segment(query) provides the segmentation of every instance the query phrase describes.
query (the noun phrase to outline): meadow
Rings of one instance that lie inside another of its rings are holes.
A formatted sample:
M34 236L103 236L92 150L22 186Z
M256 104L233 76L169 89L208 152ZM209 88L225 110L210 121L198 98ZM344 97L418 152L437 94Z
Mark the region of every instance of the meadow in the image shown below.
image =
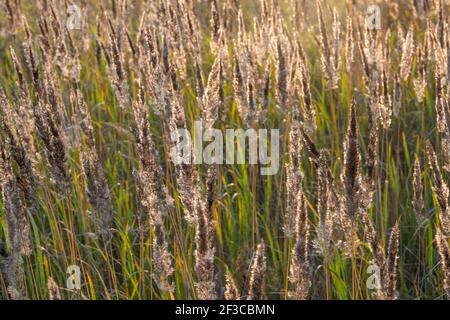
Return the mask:
M450 299L450 216L448 178L450 169L450 41L449 0L360 1L328 0L153 0L64 0L0 0L0 299L148 299L167 300L190 299L334 299L345 300ZM271 143L268 152L277 155L278 171L264 175L264 165L249 161L256 147L247 140L230 141L247 161L207 163L173 161L172 150L183 138L180 128L191 134L190 141L198 144L194 123L201 120L205 128L213 128L225 135L226 129L278 130L277 149Z

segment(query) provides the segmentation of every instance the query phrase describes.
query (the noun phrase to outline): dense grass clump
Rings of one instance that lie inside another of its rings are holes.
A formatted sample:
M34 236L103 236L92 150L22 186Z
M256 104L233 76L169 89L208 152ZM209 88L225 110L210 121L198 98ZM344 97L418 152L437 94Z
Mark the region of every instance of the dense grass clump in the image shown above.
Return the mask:
M450 298L450 216L448 178L450 167L450 53L449 6L447 1L375 1L375 6L349 1L260 0L256 1L209 0L131 1L1 1L0 23L0 299L424 299ZM200 153L191 154L190 163L174 161L173 151L182 141L198 147L196 124L201 120L204 129L214 128L225 136L228 129L253 129L261 136L260 129L279 129L279 140L270 134L268 155L275 155L280 168L273 174L265 175L266 163L249 163L260 147L248 140L230 140L240 161L204 163Z

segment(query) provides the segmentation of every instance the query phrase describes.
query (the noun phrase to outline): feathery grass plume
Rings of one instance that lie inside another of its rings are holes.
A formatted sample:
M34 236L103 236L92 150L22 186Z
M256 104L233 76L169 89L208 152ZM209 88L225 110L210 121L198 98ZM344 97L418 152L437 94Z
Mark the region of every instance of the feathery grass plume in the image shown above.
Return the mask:
M424 205L423 196L423 191L421 171L421 167L420 162L417 157L414 162L413 179L413 199L412 203L416 216L416 221L420 224L425 217L423 214Z
M31 254L30 243L30 228L28 222L26 209L24 208L17 183L16 177L11 164L11 155L5 150L1 150L0 168L1 178L0 180L3 193L3 201L5 212L6 223L8 230L8 239L12 254L22 254L27 256Z
M153 220L158 221L157 215L163 215L167 210L173 206L173 200L168 191L163 181L163 176L162 169L159 163L159 155L154 142L148 120L148 109L146 101L144 88L140 80L137 80L139 89L138 97L132 105L136 124L135 136L137 144L138 154L140 162L139 169L134 172L137 176L139 183L140 192L145 198L141 199L143 206L149 209L144 211L140 219L144 226ZM154 218L152 215L156 215Z
M411 72L412 64L414 49L414 28L412 24L411 25L405 38L403 41L402 52L400 64L400 76L403 81L407 81L409 76Z
M200 110L203 110L203 101L204 91L205 91L203 78L202 71L199 64L197 57L194 57L194 70L196 83L195 81L195 90L197 103L200 107Z
M298 85L296 79L298 78L297 74L299 70L299 57L298 48L293 46L289 55L291 56L288 69L287 76L287 84L286 88L287 96L287 105L290 111L292 110L293 104L299 101L299 96Z
M17 300L22 300L26 295L23 280L22 254L26 256L31 255L30 242L30 228L28 222L26 211L22 204L19 190L17 186L16 179L11 166L11 156L1 149L0 164L0 178L3 200L3 204L5 211L5 216L8 235L9 250L7 256L1 259L1 265L8 287L8 291L12 299Z
M450 248L446 236L445 237L440 228L437 228L436 233L435 239L440 257L441 261L441 268L443 276L443 285L448 299L450 299Z
M48 106L51 112L54 113L54 120L57 125L64 131L65 127L68 117L68 110L64 104L64 98L60 90L58 73L56 73L52 65L50 60L47 58L45 53L42 48L40 48L43 65L41 80L41 91L38 97L41 101L45 102Z
M3 90L0 87L0 110L4 111L0 115L0 131L4 133L6 137L4 143L5 148L8 148L11 159L16 163L16 173L15 171L17 185L24 197L24 206L34 206L37 202L35 194L36 180L37 180L33 166L33 155L26 141L27 137L21 134L17 127L18 126L17 122L18 116L12 108Z
M257 50L252 43L252 39L248 37L244 37L241 41L236 41L235 50L236 61L238 61L238 65L241 78L242 87L241 92L243 102L246 110L244 119L247 124L251 125L255 117L254 113L256 110L256 102L255 93L264 85L263 80L259 77L258 68L259 64L255 50ZM235 84L237 85L239 79L237 78Z
M305 109L302 103L302 96L301 98L302 91L301 84L302 86L301 79L301 75L298 74L301 72L300 59L300 55L298 52L298 47L296 46L293 50L292 57L293 55L290 65L287 90L288 94L288 105L290 110L294 109L293 108L293 104L299 103L299 110L303 111Z
M150 37L150 30L147 33L147 45L150 49L146 51L144 56L147 63L143 63L143 64L138 75L143 82L149 89L152 101L152 108L156 115L166 119L170 118L171 108L171 101L179 90L179 85L174 66L171 64L169 52L169 44L166 36L164 34L161 41L159 41L159 35L154 34Z
M292 120L289 135L289 149L288 153L289 157L289 162L286 168L286 179L287 201L286 213L284 219L284 226L283 230L286 237L291 239L296 233L296 228L292 221L295 221L299 204L298 194L301 189L302 175L300 169L300 159L301 145L299 123L296 115L292 115Z
M351 71L354 60L354 47L353 30L353 26L352 15L349 13L347 13L346 32L345 55L346 53L346 69L349 74Z
M173 66L170 70L172 74L170 76L174 75L173 71L178 70L180 79L185 80L186 78L188 65L187 60L190 48L189 47L190 40L188 39L189 33L188 26L185 25L183 17L185 16L181 2L168 2L168 14L162 18L166 24L165 28L163 32L165 39L163 41L172 43L170 49L177 58L173 62Z
M385 129L389 128L391 121L391 98L388 90L389 54L389 46L388 42L390 32L388 31L385 38L386 43L383 47L382 37L366 31L362 34L359 32L360 41L358 41L358 45L363 65L364 75L363 79L368 92L368 103L370 108L369 113L370 120L377 125L379 121Z
M285 54L281 46L281 42L278 38L276 41L276 82L276 97L278 106L283 113L285 109L288 97L287 90L287 72L286 59Z
M430 19L427 16L426 24L426 28L424 36L423 45L425 53L425 55L429 61L433 61L434 57L434 44L433 33Z
M450 122L449 107L449 103L447 94L446 89L447 85L446 76L437 70L436 71L436 100L435 104L437 127L438 131L442 133L445 132L447 133L450 132Z
M404 47L405 41L405 37L403 29L401 24L398 24L396 27L395 45L397 50L400 55L400 57L401 59L402 49Z
M333 40L332 51L333 54L331 62L333 63L334 76L337 86L337 82L340 76L339 74L340 56L340 47L341 49L340 39L341 25L339 19L339 15L337 10L334 6L333 11L333 15L332 36L333 34L332 42Z
M240 66L239 59L236 55L235 57L235 62L233 82L233 88L235 96L236 104L239 114L243 122L247 125L247 120L249 109L246 100L246 89L244 85L244 81Z
M385 290L387 299L393 300L397 299L396 288L398 267L399 251L399 239L400 235L399 222L397 221L391 232L389 240L387 257L387 271L386 288Z
M208 173L206 199L201 196L199 173L192 164L181 164L175 165L177 183L179 188L179 194L184 207L187 221L195 227L195 272L197 276L196 287L198 297L202 299L216 299L214 258L215 248L214 241L215 229L212 208L214 183L216 175L215 168L211 167ZM220 51L211 69L206 90L203 86L203 81L200 68L196 58L194 60L194 68L196 80L196 98L202 108L202 112L208 128L212 127L215 121L219 119L223 103L222 72L222 62ZM176 89L173 85L172 89L165 92L167 99L166 103L171 107L169 118L169 127L172 143L176 143L180 138L177 128L187 128L186 121L180 99L174 96ZM192 154L192 163L196 163L195 154ZM154 87L161 85L156 81ZM167 68L167 59L164 59Z
M296 74L297 79L300 83L300 98L303 103L303 113L305 118L304 123L305 128L311 133L315 131L317 127L316 120L316 114L315 109L313 105L312 98L310 83L310 76L307 67L307 63L306 59L301 43L297 41L298 59L298 66L299 70Z
M182 7L184 12L183 17L184 23L188 31L187 36L188 46L192 52L193 57L199 55L200 49L200 28L197 19L193 10L193 3L188 1L182 1Z
M226 284L224 296L225 300L239 300L241 299L241 295L231 274L228 270L225 274Z
M196 212L198 202L201 201L200 178L199 174L194 164L197 163L195 151L192 154L184 155L189 157L189 162L179 161L175 162L175 170L179 196L184 207L185 218L190 225L195 226L196 220L198 215ZM174 151L180 143L187 144L187 150L193 150L192 141L181 135L179 129L187 129L187 123L185 114L181 102L181 96L173 94L173 89L168 102L170 105L169 112L168 127L170 134L171 145ZM199 67L196 64L196 75L197 79L196 96L198 102L201 102L203 97L203 81Z
M241 47L245 45L245 39L246 33L244 20L243 13L241 8L239 8L238 13L237 22L238 26L237 37L237 47Z
M292 259L290 267L290 274L289 279L292 289L289 293L289 296L294 299L303 300L307 298L311 284L310 277L311 273L308 255L309 235L309 228L307 212L307 206L305 196L302 189L300 188L297 194L298 202L296 210L295 224L296 228L296 234L295 239L296 241L292 250Z
M96 40L102 50L106 60L108 68L108 76L115 91L116 97L120 107L124 108L130 103L130 95L127 80L127 74L124 65L124 55L121 49L121 34L116 31L111 20L108 18L107 23L108 21L109 31L107 32L108 40L106 47L97 35Z
M361 59L362 67L364 74L363 78L365 86L369 89L369 93L371 88L370 85L370 81L372 77L371 69L370 65L374 62L371 56L371 51L369 45L368 47L368 42L371 43L371 41L367 41L367 36L363 37L361 30L358 30L358 41L356 41L356 44L358 48Z
M417 77L415 77L413 81L414 83L414 87L416 95L418 102L422 103L424 100L425 94L425 90L427 85L426 78L426 58L424 57L425 53L423 49L419 46L417 46L417 62L416 66L417 72Z
M46 54L54 63L58 68L58 69L63 71L64 75L67 63L67 49L65 41L64 33L64 29L61 24L57 15L55 6L53 1L49 1L46 8L47 14L42 16L39 20L39 27L41 34L39 38L40 46L45 50Z
M330 169L327 167L326 163L322 161L321 156L322 156L317 147L311 139L307 133L303 125L300 125L300 132L305 145L312 156L311 159L316 168L318 169L321 164L325 165L325 166L327 173L328 179L331 183L333 180ZM324 155L322 159L325 159Z
M163 176L161 167L159 164L159 157L158 152L154 143L148 120L149 112L146 99L144 83L142 82L141 78L137 78L136 81L138 89L137 97L134 101L132 105L135 121L137 126L133 130L136 138L138 149L138 154L143 170L155 171L152 177L156 179L155 182L159 183ZM168 195L167 188L162 188L158 194L158 198L165 199ZM165 209L171 201L169 200L165 200L161 202L165 211Z
M31 67L36 69L33 73L33 87L36 97L36 101L32 103L33 116L36 130L45 147L45 153L49 167L50 174L54 182L58 182L57 187L61 194L69 195L72 179L68 165L68 148L67 141L64 129L64 123L67 118L67 111L63 103L62 97L58 85L57 76L51 63L46 57L45 51L41 48L41 54L43 66L42 71L37 68L37 58L35 57L32 48L30 51Z
M433 189L436 195L438 201L438 205L440 210L440 221L442 226L442 230L446 236L450 234L450 222L448 202L449 192L448 186L445 182L441 173L439 163L433 147L430 141L426 141L426 148L428 156L429 165L434 177Z
M387 253L386 257L385 252L379 241L375 229L371 220L366 215L365 217L366 236L367 236L369 242L368 244L373 256L373 263L380 269L379 280L380 287L374 292L373 297L378 300L393 300L397 299L396 288L396 281L398 269L399 232L399 224L397 221L390 234Z
M450 82L450 47L447 51L447 81Z
M53 278L49 277L47 283L47 287L49 295L49 300L61 300L61 296L60 292L59 287Z
M170 59L169 46L169 42L168 38L164 35L162 43L162 50L160 58L161 71L167 76L161 78L163 79L167 79L168 83L167 88L171 89L175 92L179 92L179 82L177 78L176 67L171 63ZM152 79L157 81L156 77Z
M378 54L377 46L378 42L374 35L366 30L362 31L358 29L358 36L359 40L357 43L359 51L361 58L362 65L364 73L363 80L366 87L368 91L369 97L370 102L373 103L374 98L377 98L379 82L377 58L377 52Z
M138 80L139 91L137 100L133 102L133 110L136 123L135 137L136 137L139 160L139 167L133 173L136 180L139 204L138 213L138 221L141 232L144 236L148 234L148 227L154 232L153 247L153 272L152 276L159 289L163 291L174 291L174 286L170 279L174 270L172 264L173 259L169 251L168 245L164 228L163 218L167 213L169 209L173 207L173 200L164 184L162 170L159 164L159 157L150 129L148 121L148 111L146 102L144 89L140 81Z
M261 121L265 121L267 115L269 103L270 85L271 81L270 76L271 78L271 65L269 61L267 61L264 71L264 73L262 83L262 87L259 94L259 101L260 107L259 107L257 112L256 119L261 122Z
M214 264L214 256L215 250L210 241L214 238L214 225L212 221L207 220L204 210L198 209L196 210L201 212L196 220L196 230L195 241L196 245L195 254L195 269L197 277L197 281L195 284L197 291L198 299L214 300L216 297L216 290Z
M450 172L450 132L447 131L442 139L441 146L445 161L445 165L442 167L448 172Z
M11 0L6 0L4 4L5 7L8 14L8 19L9 23L6 29L7 34L10 33L13 35L17 32L18 29L21 25L21 20L20 18L22 14L22 3L16 0L15 1Z
M260 65L262 65L266 62L270 48L272 35L271 33L272 23L272 16L269 10L268 5L265 1L261 1L261 13L259 17L254 17L254 31L255 29L254 41L249 42L252 46L257 60ZM258 22L261 21L261 23Z
M380 35L377 40L378 43L376 53L376 69L379 69L381 74L380 83L377 87L378 87L378 117L384 129L388 129L391 125L392 109L392 97L389 91L390 71L390 54L391 56L390 47L390 37L391 33L389 29L386 33L383 41Z
M211 222L214 219L212 210L215 199L216 199L217 193L216 187L219 180L219 170L217 166L210 166L208 169L205 183L206 187L206 206L207 210L208 218Z
M382 63L381 78L381 84L379 90L379 94L378 103L376 104L378 112L378 117L381 124L384 129L388 129L390 127L391 123L392 110L391 105L391 97L388 90L388 81L389 81L386 68Z
M195 269L197 277L197 281L195 284L197 290L198 298L203 299L212 300L216 299L214 257L215 252L214 243L214 236L215 226L213 221L204 201L198 201L196 204L196 209L197 215L196 219L195 252Z
M306 16L307 10L304 0L303 2L299 1L292 0L291 2L290 0L290 5L294 8L292 11L291 22L297 31L303 28L304 28L305 14Z
M442 46L444 46L446 42L446 37L449 35L446 32L448 27L446 11L446 5L443 0L440 0L436 1L436 14L437 18L436 31L437 39Z
M351 105L350 112L349 122L346 139L344 147L344 166L342 178L344 186L344 194L343 199L344 207L344 211L346 218L345 229L346 236L351 243L356 242L356 224L360 214L362 196L362 185L360 169L360 159L358 130L356 116L356 102L353 100Z
M0 257L0 269L4 275L4 279L6 280L7 289L7 293L10 299L15 300L26 300L26 296L25 287L23 281L23 265L22 267L23 259L21 254L11 253L4 257Z
M222 54L220 51L214 62L210 73L208 79L207 85L204 93L203 100L203 116L205 123L205 128L211 128L216 121L221 119L223 108L224 99L223 94L223 79Z
M197 204L201 201L200 178L199 173L194 164L197 164L195 152L190 155L189 163L175 163L176 180L178 187L178 193L184 209L185 218L189 225L194 226L196 225L198 215L196 211L199 207ZM179 133L178 129L186 129L186 121L184 117L184 111L180 109L176 112L172 112L169 127L173 147L184 139ZM191 151L193 146L189 138L187 141L183 141L183 143L187 143L187 148Z
M27 21L24 15L22 19L24 26L26 38L22 45L24 50L24 54L28 70L32 77L33 86L36 92L39 92L39 70L38 65L39 61L38 61L34 51L33 46L32 35Z
M31 109L31 100L28 85L24 77L21 65L15 53L14 49L10 47L11 58L18 78L19 96L17 106L17 110L15 114L14 120L17 126L17 129L21 137L27 152L33 162L38 162L39 156L37 151L33 142L33 133L35 129Z
M103 239L108 243L112 237L112 231L114 216L114 211L111 202L111 194L104 171L96 150L94 132L91 116L85 101L78 87L72 95L73 104L78 107L81 114L81 121L80 125L83 132L85 144L81 147L81 159L82 169L87 182L87 198L93 209L94 214L93 216L95 225L97 230Z
M24 102L28 103L29 98L29 94L26 81L25 82L24 76L21 65L18 59L14 49L10 46L10 53L12 62L17 75L18 81L18 85L20 90L21 98L25 100Z
M319 22L319 42L321 53L322 70L325 74L329 73L327 71L328 66L327 65L328 59L332 56L330 48L324 20L322 12L322 9L320 1L316 1L317 9L317 14Z
M333 218L329 209L330 207L329 201L330 199L330 180L328 174L328 168L325 162L325 156L323 151L322 151L317 161L318 192L317 199L318 197L317 210L319 218L319 223L317 231L317 238L313 243L315 248L323 257L327 261L331 258L333 251L332 235L333 227Z
M216 52L219 48L219 44L221 40L221 22L217 0L212 0L210 1L211 5L211 16L210 20L211 34L211 50L212 52Z
M58 16L59 12L57 12L53 3L52 2L51 7L52 14L51 19L53 32L55 35L54 39L57 41L56 46L56 56L53 58L58 60L57 64L59 67L64 78L72 80L79 81L81 66L79 62L79 56L78 49L70 32L67 26L61 23ZM80 8L80 27L87 14L86 12L81 12ZM86 40L82 38L86 35L81 35L81 43ZM84 11L86 7L82 5Z
M141 18L140 23L139 32L136 38L136 43L133 39L128 29L125 30L126 34L127 41L131 52L132 68L135 75L139 74L141 64L143 64L142 59L143 53L141 52L145 49L143 49L141 40L143 35L142 34L143 32L142 27L143 29L143 24L145 21L146 16L144 12Z
M152 275L153 279L158 287L160 291L175 292L175 285L171 279L174 272L173 261L174 259L172 255L169 250L169 246L167 240L167 236L162 221L155 221L153 229L154 233L154 238L152 244L152 255L153 271Z
M194 166L190 164L182 164L176 168L177 172L177 178L178 190L182 204L183 204L185 217L187 222L191 225L195 226L198 215L195 213L198 208L197 204L200 200L200 180L198 172Z
M392 103L392 112L395 117L397 117L402 106L402 94L403 96L399 75L396 73L394 76L393 90Z
M319 0L317 2L317 14L319 22L319 37L314 36L319 46L322 71L331 89L337 89L340 76L338 72L339 56L339 48L340 44L339 42L340 34L339 36L340 25L338 15L336 10L333 11L332 45L327 35L327 32L320 2Z
M379 58L379 62L381 65L383 70L387 71L386 72L389 76L391 75L390 70L390 66L391 66L390 62L392 54L391 46L390 45L392 32L389 28L384 35L384 39L381 38L383 38L380 34L380 38L379 36L381 46L379 46Z
M369 105L368 109L368 121L369 139L367 147L367 156L365 162L367 170L368 181L370 188L374 188L376 181L376 171L379 161L379 141L380 131L378 121L374 120L374 115L372 114L372 110Z
M298 40L294 43L289 45L290 50L289 54L290 58L289 64L287 82L288 80L287 87L288 95L293 93L294 88L293 83L296 78L297 73L299 70L299 63L300 57L303 53L298 52L301 48L301 43L300 45ZM294 37L298 37L298 33L294 33ZM292 99L292 97L289 98Z
M381 245L379 241L375 227L372 221L368 215L364 215L363 220L364 218L364 223L365 235L367 239L369 248L372 254L372 264L377 266L380 271L380 279L378 279L380 287L379 290L382 290L383 288L382 280L384 279L386 267L386 259L384 249Z
M45 80L41 86L43 88L38 101L33 104L33 113L35 124L38 134L44 145L45 149L45 153L49 167L51 178L61 194L66 196L70 194L71 190L72 176L68 164L68 155L65 134L62 124L61 115L61 106L59 100L51 93L57 88L52 88L52 84Z
M360 165L361 157L359 150L359 142L358 127L356 117L356 104L354 99L351 106L350 119L344 149L344 167L342 177L344 188L344 194L342 199L344 216L342 218L341 223L347 240L345 244L347 252L347 254L353 255L358 244L357 224L362 214L366 213L371 203L374 190L374 181L370 180L374 177L375 166L378 164L375 158L370 164L371 176L363 178ZM369 142L375 144L372 153L376 153L378 140L378 127L372 127L371 132L372 136Z
M248 289L248 293L247 300L262 300L265 295L265 287L266 265L265 248L265 244L264 240L261 240L257 247L253 260L250 271L250 275Z
M196 218L195 253L195 269L197 277L196 287L199 299L205 299L212 300L216 298L216 287L215 278L216 276L214 264L215 246L215 223L213 213L213 204L215 193L215 183L218 177L218 168L212 165L208 170L208 175L206 181L206 199L199 198L196 202L195 212L197 216Z
M255 121L256 121L256 115L258 111L256 99L256 95L254 85L250 77L247 77L246 87L247 93L246 97L246 101L249 111L245 120L245 123L246 121L248 127L253 126Z

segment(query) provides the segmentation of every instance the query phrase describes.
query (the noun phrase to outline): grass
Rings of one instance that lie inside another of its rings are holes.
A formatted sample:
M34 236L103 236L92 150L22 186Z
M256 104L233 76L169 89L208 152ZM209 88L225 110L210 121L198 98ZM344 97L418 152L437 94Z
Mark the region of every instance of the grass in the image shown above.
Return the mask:
M118 99L104 50L97 60L95 39L97 14L102 15L98 4L88 2L87 11L81 11L90 21L82 30L61 31L66 45L68 31L79 53L76 59L81 67L79 82L65 77L63 68L70 54L58 59L54 42L45 54L50 63L61 108L67 110L62 126L64 132L71 178L70 193L63 197L56 187L61 181L52 181L44 145L34 128L34 142L41 156L34 166L39 179L35 188L36 202L26 209L31 251L17 268L22 296L29 299L49 299L48 278L54 279L63 299L196 299L200 296L196 286L203 276L196 271L197 225L186 222L186 210L178 184L177 168L171 161L166 119L155 111L158 103L150 83L146 83L148 122L162 168L163 182L175 202L163 217L163 224L174 271L169 280L174 283L174 291L162 290L155 281L154 241L158 236L151 226L143 231L137 219L139 207L137 185L133 169L143 168L135 139L136 125L131 103L123 104ZM398 220L400 227L396 295L400 299L445 299L445 276L435 239L436 230L441 227L439 201L424 145L430 140L437 153L444 182L448 181L444 165L448 158L441 146L445 133L437 132L435 63L430 57L423 102L419 102L413 83L420 63L414 51L409 79L400 81L401 105L398 115L392 115L390 127L379 129L376 166L371 201L363 216L373 222L380 246L387 254L390 232ZM261 176L259 164L219 165L211 213L214 225L214 291L222 299L225 289L225 272L229 270L242 296L246 297L251 279L250 269L259 240L265 240L265 291L262 298L287 299L292 288L289 277L295 239L286 238L283 228L287 207L286 169L290 162L288 154L292 110L304 107L302 99L289 92L293 102L283 110L277 97L277 54L270 47L261 60L256 59L256 79L261 82L267 62L271 68L267 115L255 126L259 128L281 128L280 171L273 176ZM346 71L344 61L338 68L339 81L336 89L330 87L321 68L319 47L311 35L318 31L315 4L308 4L301 25L302 33L295 33L288 1L279 1L289 37L286 41L280 29L276 29L270 42L280 39L287 63L286 74L295 62L293 42L299 40L304 48L317 129L310 133L311 139L324 156L335 183L328 185L342 196L344 188L341 177L345 167L345 145L352 101L355 101L358 127L358 149L361 154L360 176L365 182L368 173L365 161L370 149L369 92L363 80L364 73L360 54L355 46L355 62L350 71ZM311 267L308 299L373 299L374 290L369 289L367 268L375 262L363 219L358 222L358 242L355 257L349 257L345 249L346 235L334 219L332 255L327 259L313 247L319 224L318 200L319 180L313 157L304 143L300 155L303 194L305 194L310 233L307 259ZM78 84L91 115L97 153L111 193L110 201L114 212L111 242L106 246L93 220L94 211L87 194L87 181L82 162L85 138L70 103L70 94ZM32 31L34 49L40 61L39 70L43 73L44 65L39 48L38 5L28 3L21 8L13 6L13 17L6 11L0 15L1 24L15 17L12 29L0 29L0 83L15 111L18 107L13 97L19 89L9 46L17 52L29 87L31 103L36 104L41 93L34 87L22 44L25 38L24 24L18 19L21 12L25 15ZM161 13L158 19L157 37L161 41L167 37L170 62L178 77L179 91L187 125L193 135L193 122L205 113L197 98L192 52L184 46L187 39L172 39L177 28L166 24L168 17ZM237 7L229 1L218 1L221 19L229 18L222 87L224 98L224 116L215 125L221 130L246 126L240 116L233 85L233 71L237 34ZM377 32L384 37L388 26L392 33L386 44L390 51L388 92L392 97L394 89L393 78L399 71L402 53L397 27L402 27L405 37L410 23L414 26L414 44L424 49L426 22L423 11L415 17L391 18L396 11L383 2L383 29ZM205 84L218 54L209 47L218 44L210 36L210 8L207 2L193 1L193 16L199 22L195 35L199 36L198 57ZM109 3L103 5L117 32L124 23L136 45L141 15L145 8L151 17L156 5L137 1L127 15L114 14ZM136 102L138 93L137 76L126 36L122 33L120 53L131 98ZM0 203L0 253L5 265L14 250L7 221L8 210L4 196ZM413 172L415 159L419 159L424 202L423 221L417 221L413 206ZM352 7L342 1L336 1L343 29L342 42L345 34L346 7L353 9L355 45L359 41L357 17L365 15L364 6ZM260 6L246 2L241 5L247 34L252 34L252 17L261 14ZM79 290L66 288L67 268L71 265L80 266L82 285ZM197 165L201 182L194 191L202 198L209 194L206 184L209 165ZM0 277L0 299L13 298L8 290L11 285L4 267ZM107 22L101 19L99 40L109 46L110 40ZM12 151L3 129L0 147L8 154ZM437 8L433 5L428 15L433 25L437 23ZM59 20L64 21L65 7L54 4ZM161 87L168 86L168 79L157 78ZM7 178L4 173L1 177L3 194ZM258 20L258 29L271 22ZM89 48L81 49L86 34ZM18 164L12 162L14 175L18 173ZM332 21L328 18L325 27L330 30ZM341 48L339 55L343 61L346 53ZM229 11L222 10L222 4L229 4ZM448 102L448 81L444 93ZM175 1L169 1L176 11Z

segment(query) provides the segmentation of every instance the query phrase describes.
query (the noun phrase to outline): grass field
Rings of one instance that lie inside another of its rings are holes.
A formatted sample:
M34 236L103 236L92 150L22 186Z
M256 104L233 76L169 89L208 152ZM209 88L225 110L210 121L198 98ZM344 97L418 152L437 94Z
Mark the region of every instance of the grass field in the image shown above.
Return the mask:
M36 1L0 0L0 191L0 299L450 299L450 217L448 179L450 168L450 61L449 0L390 1L214 0L127 1L123 0ZM196 121L202 119L204 128L214 128L225 135L226 129L279 129L278 150L271 145L268 152L279 156L279 171L264 176L262 163L250 164L252 143L230 142L240 152L248 151L245 163L214 164L174 163L171 151L182 139L177 129L188 129L194 142Z

